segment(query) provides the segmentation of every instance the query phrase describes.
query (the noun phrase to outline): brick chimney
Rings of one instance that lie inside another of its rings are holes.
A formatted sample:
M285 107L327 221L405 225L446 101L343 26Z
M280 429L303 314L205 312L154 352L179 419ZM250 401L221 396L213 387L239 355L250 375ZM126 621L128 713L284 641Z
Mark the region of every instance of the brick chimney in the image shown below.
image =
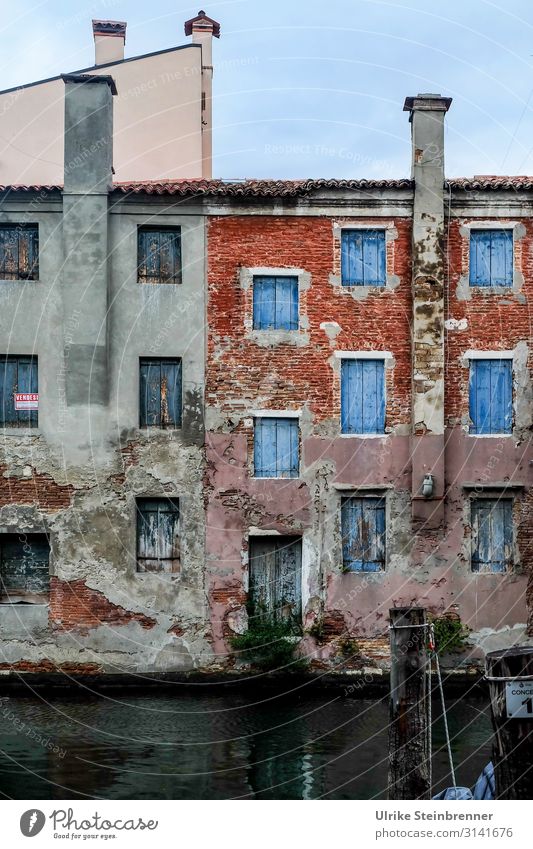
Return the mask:
M124 50L127 22L103 20L93 20L92 22L95 45L95 65L101 65L120 61L124 59Z
M213 75L212 52L212 38L220 38L220 24L206 15L205 10L200 10L197 16L185 22L185 34L192 37L192 44L200 44L202 53L202 109L201 113L202 119L202 176L207 179L212 178L212 79Z
M444 201L444 118L452 99L436 94L420 94L405 99L404 110L410 113L412 144L412 178L414 182L412 249L412 288L413 310L412 335L412 511L415 527L419 526L419 542L426 531L443 528L444 516L445 466L444 367L444 323L445 267L443 247L445 234ZM414 555L422 563L425 555L423 548ZM431 485L424 489L424 480L431 481Z

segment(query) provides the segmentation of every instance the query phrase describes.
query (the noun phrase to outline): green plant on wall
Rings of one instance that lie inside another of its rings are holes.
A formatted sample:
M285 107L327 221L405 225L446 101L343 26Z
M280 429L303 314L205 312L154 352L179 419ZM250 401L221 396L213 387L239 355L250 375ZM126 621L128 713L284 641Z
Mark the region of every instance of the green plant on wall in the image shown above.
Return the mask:
M354 659L361 654L359 645L356 640L348 637L343 637L339 642L338 647L339 653L346 659Z
M231 645L239 654L240 659L264 671L280 671L287 672L302 671L307 665L305 660L296 657L298 641L294 639L301 633L301 629L292 621L288 619L276 619L272 616L263 614L250 617L248 630L244 634L234 636L231 640Z
M318 643L322 643L325 638L325 623L323 617L317 617L309 628L307 633L315 639Z
M434 627L435 643L436 649L440 654L461 652L465 650L468 642L469 630L461 621L458 617L443 616L441 617L435 617L430 620Z

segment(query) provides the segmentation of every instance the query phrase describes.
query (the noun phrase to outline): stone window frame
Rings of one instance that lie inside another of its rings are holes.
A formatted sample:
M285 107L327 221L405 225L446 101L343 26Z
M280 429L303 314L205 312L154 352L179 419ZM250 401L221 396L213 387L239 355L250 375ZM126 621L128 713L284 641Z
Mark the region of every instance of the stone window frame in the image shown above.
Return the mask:
M333 270L329 277L329 282L333 287L336 293L350 297L356 300L365 300L370 293L377 294L389 292L394 290L400 285L400 277L394 273L395 261L395 243L399 235L394 220L370 219L364 221L358 220L350 220L334 221L332 225L333 239ZM381 286L349 285L342 285L341 270L341 246L342 234L343 230L381 230L385 231L386 273L385 285Z
M468 437L478 439L506 439L513 438L517 419L517 409L518 393L516 369L515 364L516 352L510 349L493 351L489 350L470 350L464 352L460 357L461 365L468 369L466 413L462 420L463 429ZM503 433L475 434L470 432L470 397L469 393L471 364L472 360L486 360L503 359L512 360L512 408L513 416L511 433Z
M281 344L289 344L297 346L304 346L310 343L309 320L307 312L307 293L310 289L312 280L311 273L302 268L292 267L274 267L269 266L247 267L241 266L239 272L239 285L244 294L244 300L243 319L245 331L245 339L263 347L269 347ZM298 329L292 330L261 330L253 328L253 279L260 276L289 277L296 277L298 281Z
M524 282L524 276L522 270L522 262L525 254L523 242L526 235L526 227L521 221L497 218L463 221L458 229L461 239L461 262L460 275L456 290L456 296L459 301L471 300L472 296L500 296L520 295ZM472 230L482 231L495 229L510 230L513 234L513 277L512 286L478 286L470 284L470 235Z
M520 520L520 513L523 490L523 484L509 484L505 483L483 483L463 484L463 489L466 490L464 505L464 526L469 529L465 541L464 552L469 576L482 578L491 577L498 577L503 579L522 574L518 541L518 532ZM484 571L472 571L473 534L472 517L472 505L474 501L504 499L512 502L511 512L512 516L512 566L507 570L502 572Z
M389 402L392 397L392 373L396 363L394 356L390 350L358 350L354 351L334 350L332 363L334 372L333 397L334 408L337 412L338 428L337 436L343 439L347 438L352 439L356 438L363 439L384 439L394 432L392 426L388 424L389 414ZM371 360L384 359L385 393L385 425L383 433L362 433L358 434L350 433L342 433L341 426L341 364L343 359L367 359Z

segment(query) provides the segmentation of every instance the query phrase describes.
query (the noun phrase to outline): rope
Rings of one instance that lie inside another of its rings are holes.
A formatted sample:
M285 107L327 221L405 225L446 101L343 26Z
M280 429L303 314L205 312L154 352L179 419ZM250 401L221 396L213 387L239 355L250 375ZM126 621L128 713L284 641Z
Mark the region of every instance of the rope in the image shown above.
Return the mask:
M449 731L441 672L439 658L436 649L434 634L434 625L430 622L430 640L429 644L430 654L435 657L435 661L439 690L441 698L443 720L444 724L447 749L451 775L454 789L457 787L451 745L451 741ZM431 668L431 659L430 666Z
M509 676L491 676L485 675L484 680L491 682L518 682L530 680L533 680L533 675L529 675Z
M431 630L430 633L430 651L428 657L427 670L428 668L428 685L427 683L428 694L428 774L430 797L432 797L433 784L432 765L432 697L432 665L431 642Z

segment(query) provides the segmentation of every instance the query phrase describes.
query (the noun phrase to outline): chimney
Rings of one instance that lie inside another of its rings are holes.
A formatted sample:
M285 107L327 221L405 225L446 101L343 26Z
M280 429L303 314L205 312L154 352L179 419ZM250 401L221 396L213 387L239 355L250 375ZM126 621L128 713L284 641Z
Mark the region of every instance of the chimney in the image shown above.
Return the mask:
M212 79L213 75L212 52L212 38L220 38L220 24L206 15L205 10L200 10L196 17L185 22L185 34L192 37L192 43L200 45L201 51L202 87L201 91L202 151L202 177L209 180L212 176Z
M124 58L124 49L127 23L119 21L97 20L93 20L92 22L95 45L95 66L122 61Z
M412 508L414 527L418 527L421 550L414 546L414 562L420 559L426 549L422 540L424 532L443 528L445 475L444 414L444 327L445 261L443 246L445 235L444 202L444 118L452 99L438 94L420 94L405 99L404 110L410 113L412 145L412 177L414 184L412 245L412 298L413 302L412 347ZM432 478L431 492L423 483Z
M64 342L64 372L67 415L80 445L88 445L94 422L101 419L107 403L108 383L107 350L109 247L108 243L109 193L112 187L113 96L117 92L112 77L92 75L64 75L65 91L65 161L62 226L63 246L62 286L64 315L66 320Z

